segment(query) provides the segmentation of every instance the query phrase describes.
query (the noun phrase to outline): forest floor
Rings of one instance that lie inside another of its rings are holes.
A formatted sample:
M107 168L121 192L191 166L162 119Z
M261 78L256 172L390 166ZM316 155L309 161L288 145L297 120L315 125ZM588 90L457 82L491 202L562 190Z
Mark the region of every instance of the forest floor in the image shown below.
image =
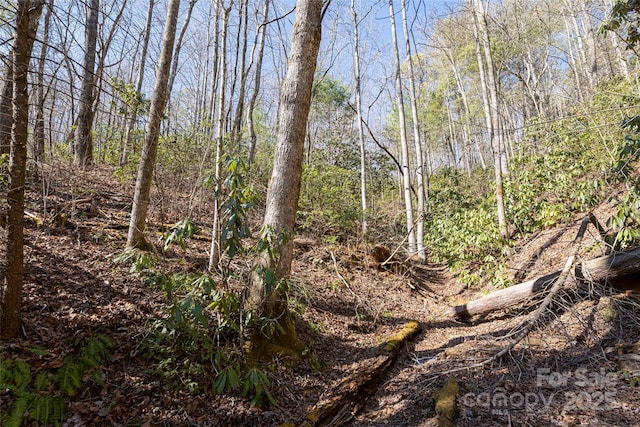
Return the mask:
M636 294L595 285L567 290L531 334L504 357L491 363L482 363L510 343L507 335L530 315L537 305L533 302L460 323L444 316L447 308L494 290L489 286L471 290L459 284L448 270L438 265L417 266L408 262L397 262L393 268L381 268L361 246L323 243L322 236L298 235L292 274L292 307L299 317L298 330L312 357L292 366L283 359L266 366L276 404L257 409L239 395L218 395L209 390L195 392L163 382L145 348L157 320L167 317L167 300L162 290L145 283L144 277L113 261L125 244L133 184L120 182L109 168L97 168L80 177L62 168L49 174L45 184L33 185L27 195L27 210L42 218L44 190L49 208L66 215L66 220L47 220L44 225L29 223L26 229L26 268L23 307L23 336L2 344L0 359L23 358L29 365L34 377L41 372L55 372L69 355L77 353L88 338L104 333L115 343L110 359L100 367L105 385L90 383L70 397L65 426L240 426L264 426L303 422L316 403L331 396L341 379L359 369L384 339L396 333L410 320L419 320L423 332L405 345L392 368L382 377L370 395L345 410L336 425L437 426L433 395L451 378L460 385L455 426L637 425L640 415L640 388L624 376L640 370L640 327ZM569 255L581 217L561 227L542 232L514 246L510 260L511 274L520 281L561 269ZM170 270L203 271L207 259L208 239L194 239L186 250L172 249L162 260ZM150 227L159 248L163 239L159 224L181 220L176 213L156 203L151 210ZM598 257L604 249L597 233L590 226L580 254L586 258ZM0 390L0 412L15 402L7 390ZM0 229L0 259L5 260L5 231ZM603 206L594 212L603 223L611 206ZM172 201L187 200L171 193Z

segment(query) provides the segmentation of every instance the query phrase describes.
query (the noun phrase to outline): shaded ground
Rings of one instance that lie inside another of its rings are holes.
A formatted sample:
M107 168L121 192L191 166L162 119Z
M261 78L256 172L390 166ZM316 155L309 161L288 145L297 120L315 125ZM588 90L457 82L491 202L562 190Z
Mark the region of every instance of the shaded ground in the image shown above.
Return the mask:
M287 422L299 423L320 399L330 395L338 381L372 356L373 348L411 319L421 321L424 332L404 349L395 365L359 412L343 417L343 425L437 425L432 394L451 377L461 385L458 425L636 425L640 415L640 390L618 374L621 370L632 372L638 351L629 345L640 339L635 297L599 286L569 289L538 330L500 361L474 368L510 342L499 338L514 329L532 310L520 306L463 324L442 317L447 307L478 296L483 292L465 290L440 266L419 267L401 264L382 270L361 247L324 244L321 236L301 236L297 239L293 274L292 307L304 321L299 327L301 337L308 343L314 363L298 363L291 369L284 360L267 367L277 405L261 409L251 408L249 400L207 392L189 393L187 387L170 386L153 373L153 366L143 351L154 321L166 316L166 298L159 289L144 283L143 277L112 261L124 246L132 188L113 179L110 169L96 170L82 178L60 169L46 187L48 208L66 215L66 220L51 220L43 227L30 224L26 231L26 280L24 292L23 337L2 345L2 358L22 357L35 373L54 369L90 337L103 332L116 343L111 360L101 368L106 384L81 389L71 398L66 426L149 425L276 425ZM547 231L517 247L512 258L513 274L520 280L563 268L579 223L580 217L565 227ZM198 271L206 264L208 244L206 237L191 241L188 251L173 250L165 260L168 269ZM151 223L158 243L162 240L158 224L176 222L181 216L160 202L152 207ZM581 253L586 257L597 257L604 249L592 227ZM42 216L42 193L29 193L29 211ZM12 403L7 392L0 390L0 411ZM604 222L605 212L596 212Z

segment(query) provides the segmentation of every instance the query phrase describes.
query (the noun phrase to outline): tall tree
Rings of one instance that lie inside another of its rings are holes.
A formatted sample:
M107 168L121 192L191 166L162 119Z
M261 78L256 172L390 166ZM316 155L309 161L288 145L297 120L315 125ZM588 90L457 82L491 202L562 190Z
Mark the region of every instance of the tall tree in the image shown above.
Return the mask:
M135 89L138 96L141 92L144 79L149 41L151 33L151 27L153 15L153 10L155 6L155 0L149 0L145 28L143 31L143 37L142 48ZM122 148L120 155L120 165L125 165L128 161L130 147L132 143L133 132L137 119L140 108L140 103L138 98L134 103L133 108L125 129L125 135Z
M9 169L7 228L7 244L5 288L2 297L0 324L0 338L5 339L16 337L20 331L20 319L24 266L24 237L23 233L24 221L24 194L26 170L29 99L27 77L31 54L44 1L40 0L19 0L17 4L16 23L13 49L10 61L13 80L12 124Z
M177 74L179 63L179 57L183 42L184 36L189 25L194 7L197 1L198 0L190 0L185 19L177 40L173 56L170 76L169 78L167 92L167 98L170 98L174 83Z
M180 4L180 0L170 0L168 5L162 44L155 85L151 102L143 149L137 176L127 241L126 246L132 248L146 249L148 245L144 234L146 227L146 222L153 174L157 153L160 125L166 105L168 83L176 32L177 21Z
M293 236L300 192L305 137L311 101L311 95L321 36L321 27L323 0L298 0L296 8L287 73L280 92L278 121L273 170L267 193L265 214L263 224L262 238L270 242L272 248L259 253L247 292L245 307L256 314L255 319L266 317L277 320L282 329L270 338L274 340L279 339L285 344L292 345L298 340L288 312L285 287L278 283L280 279L286 279L290 274L293 252ZM253 326L249 356L250 362L259 359L265 350L265 339L258 324Z
M221 245L220 238L221 237L220 230L221 222L219 200L219 183L222 176L221 165L224 147L225 127L225 115L227 76L227 41L229 22L231 12L234 0L230 0L229 5L225 8L222 1L219 3L222 8L224 13L221 38L221 52L219 57L219 61L218 73L219 81L218 85L219 95L216 114L216 123L217 127L215 139L216 143L216 149L214 169L214 179L216 183L214 198L212 236L208 269L213 270L217 265L220 258Z
M366 182L366 157L362 110L361 89L360 49L359 28L359 22L355 2L355 0L351 1L351 8L354 37L354 66L355 88L355 98L356 108L358 137L360 148L360 165L362 220L362 233L363 239L367 239L368 229L368 212Z
M248 163L250 166L254 159L257 141L257 137L255 129L254 118L253 116L260 89L261 82L262 66L266 41L266 30L269 12L270 0L264 0L263 21L255 37L260 37L260 41L258 51L258 56L256 62L255 79L253 91L249 102L247 114L247 125L249 133L249 140Z
M415 79L411 46L410 35L407 22L406 1L402 0L401 5L403 30L405 38L405 44L408 68L409 70L409 92L412 115L413 134L416 160L416 179L418 184L417 195L417 213L416 228L417 254L422 263L426 262L426 250L424 242L424 224L426 213L426 198L425 183L428 178L425 175L423 156L423 147L418 116L417 96L415 85Z
M2 88L0 94L0 154L8 154L10 150L12 120L13 122L11 103L12 105L13 89L13 70L11 66L8 66L3 77ZM11 52L9 56L14 55Z
M85 29L85 45L83 67L83 75L80 102L80 107L74 157L74 163L84 169L92 163L93 159L93 147L92 134L94 115L95 77L95 66L98 26L99 0L91 0L87 7L87 17Z
M409 163L409 152L406 128L406 120L405 116L403 88L401 76L401 66L397 39L396 30L395 14L393 0L389 0L389 7L391 26L392 42L395 61L395 72L396 102L398 111L402 164L403 191L405 207L407 226L409 251L412 256L417 252L417 241L414 224L414 220L413 205L411 191L411 175Z
M505 209L501 158L504 147L503 135L500 120L497 81L492 56L491 47L483 4L483 0L472 0L472 5L474 16L475 28L477 32L477 39L478 62L483 90L486 90L485 97L485 110L491 145L493 149L496 189L497 210L499 229L503 241L508 241L508 234ZM480 45L484 54L484 62L480 51Z
M49 32L51 17L54 5L54 0L51 0L47 6L47 11L44 20L44 26L42 36L42 41L38 65L37 82L36 119L34 133L34 146L33 157L36 162L44 160L45 144L45 124L44 113L45 95L44 74L45 64L47 60L47 55L49 39Z
M244 117L244 108L246 93L246 85L250 69L246 64L247 60L248 32L248 2L240 2L239 6L240 22L238 33L236 48L236 62L234 83L237 79L238 70L240 74L240 84L237 91L233 90L234 95L237 99L236 107L236 111L231 131L231 149L235 154L239 153L239 142L241 138L241 133L242 121ZM239 59L240 61L239 68L237 65Z

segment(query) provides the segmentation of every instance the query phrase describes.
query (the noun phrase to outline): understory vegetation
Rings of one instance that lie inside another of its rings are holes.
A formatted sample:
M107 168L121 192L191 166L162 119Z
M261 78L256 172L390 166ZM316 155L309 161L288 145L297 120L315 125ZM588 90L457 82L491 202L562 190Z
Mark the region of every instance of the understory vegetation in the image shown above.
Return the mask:
M495 211L495 191L489 171L478 168L470 174L448 167L438 169L430 178L429 207L425 236L431 260L448 264L462 282L471 287L489 283L496 287L509 286L513 279L507 272L507 261L518 241L542 230L562 225L608 200L616 205L616 213L608 221L612 245L622 249L638 240L639 193L635 181L634 164L640 154L636 118L624 119L625 108L633 107L633 100L615 94L628 92L627 83L613 82L601 92L609 95L594 98L593 104L573 113L567 118L546 123L537 121L523 129L523 144L512 155L505 185L511 244L505 245L500 238ZM156 373L177 388L186 387L194 392L208 388L220 393L237 393L252 397L255 406L271 401L268 370L278 369L277 363L266 370L246 365L243 356L243 331L251 317L242 308L242 282L247 280L247 273L234 262L237 256L245 257L261 246L257 242L253 249L245 246L251 234L245 220L259 199L252 187L266 187L266 182L245 183L246 173L242 162L230 160L224 193L226 197L224 236L226 254L220 278L183 272L161 273L156 268L158 253L151 262L144 253L129 260L133 269L144 273L149 284L163 289L169 303L168 317L155 325L155 334L144 347L157 363ZM357 242L360 216L358 178L356 172L328 163L317 162L305 168L298 233L317 235L324 243ZM392 179L375 192L375 224L393 224L399 220L394 214L397 203ZM184 248L199 230L190 220L185 220L166 234L164 250L177 246ZM372 233L382 242L403 240L402 226L380 226ZM278 322L273 319L258 319L266 336L273 334ZM299 309L304 302L292 296L290 305ZM615 110L620 120L612 120L610 110ZM369 245L380 243L369 239Z
M617 207L617 213L607 221L612 237L610 243L621 249L638 241L638 202L635 163L638 159L637 119L635 115L637 100L623 95L630 92L628 83L616 81L605 85L590 105L582 105L565 118L549 122L539 119L524 126L521 148L512 154L505 180L505 194L507 217L510 224L511 241L515 242L541 230L560 225L606 201L612 201ZM490 183L490 171L477 169L470 175L446 167L431 176L430 215L427 225L426 239L435 259L447 262L470 287L485 281L499 287L511 284L504 270L506 257L511 253L512 247L504 245L500 237L495 210L495 189Z
M563 341L526 344L537 365L554 365L560 358L575 361L575 353L615 353L620 336L637 344L637 336L614 331L636 314L619 310L610 300L612 290L579 289L551 316L524 320L520 339L469 368L468 347L484 345L467 337L498 337L496 331L509 330L522 313L510 312L495 325L458 322L472 297L521 282L519 273L544 278L548 272L539 255L595 209L601 214L594 240L545 253L550 258L575 250L557 281L559 291L582 252L632 249L640 244L640 69L637 57L637 25L607 22L609 2L581 0L460 1L432 22L425 19L429 1L395 14L392 2L351 1L352 24L347 24L346 2L301 1L289 12L278 2L170 2L154 11L157 1L149 1L146 30L140 6L127 2L71 2L69 7L37 0L3 2L1 27L0 66L0 193L8 202L0 210L0 235L6 242L0 287L0 314L11 321L0 347L0 425L41 425L148 425L256 423L280 424L275 415L316 422L313 410L336 389L356 384L342 381L380 355L383 346L403 346L408 333L396 340L400 325L410 321L412 338L425 323L441 332L424 338L421 350L411 349L406 367L427 372L421 379L410 372L412 392L400 387L396 401L380 400L381 412L412 399L425 423L424 392L450 373L447 350L466 344L455 369L468 375L461 387L477 393L484 385L472 378L484 376L502 387L501 374L482 372L486 364L497 362L533 331L542 333L575 304L586 302L575 325L585 330ZM311 28L294 32L294 17L312 3L324 35L313 37L314 67L302 83L286 68L308 62L285 33L308 37ZM401 60L398 42L380 35L380 21L414 13ZM18 41L30 42L22 73L17 71ZM640 370L628 369L615 374L636 387ZM525 246L551 228L556 236L534 248ZM635 5L619 0L612 12L625 5L625 19L638 16ZM556 310L550 290L538 310ZM367 399L340 410L353 418ZM358 387L371 394L382 373ZM443 367L437 379L428 371L439 356ZM396 420L381 417L359 425L391 424ZM160 74L152 96L148 72ZM396 354L376 363L391 370ZM160 23L171 35L163 38L159 61ZM298 412L280 405L283 396ZM159 17L159 9L173 14L171 19ZM589 287L602 284L589 276Z

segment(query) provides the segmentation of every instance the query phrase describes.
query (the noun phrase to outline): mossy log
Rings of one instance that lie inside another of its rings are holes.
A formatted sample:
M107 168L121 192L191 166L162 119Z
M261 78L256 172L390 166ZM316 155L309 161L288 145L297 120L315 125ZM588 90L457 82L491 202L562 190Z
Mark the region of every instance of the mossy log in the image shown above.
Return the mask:
M469 301L468 303L450 308L447 312L447 316L464 320L475 316L510 307L524 302L544 290L548 290L562 272L558 271L553 273L496 291L476 300ZM580 263L576 265L575 274L577 278L599 283L607 282L615 287L615 281L628 276L640 274L640 247L627 252L619 252Z
M362 397L373 394L377 382L381 377L393 364L403 344L417 334L422 329L417 321L411 321L398 333L388 338L378 347L377 356L367 360L360 365L357 371L351 374L334 387L332 396L321 401L310 412L301 426L308 427L319 426L334 422L344 414L359 409L364 400Z

